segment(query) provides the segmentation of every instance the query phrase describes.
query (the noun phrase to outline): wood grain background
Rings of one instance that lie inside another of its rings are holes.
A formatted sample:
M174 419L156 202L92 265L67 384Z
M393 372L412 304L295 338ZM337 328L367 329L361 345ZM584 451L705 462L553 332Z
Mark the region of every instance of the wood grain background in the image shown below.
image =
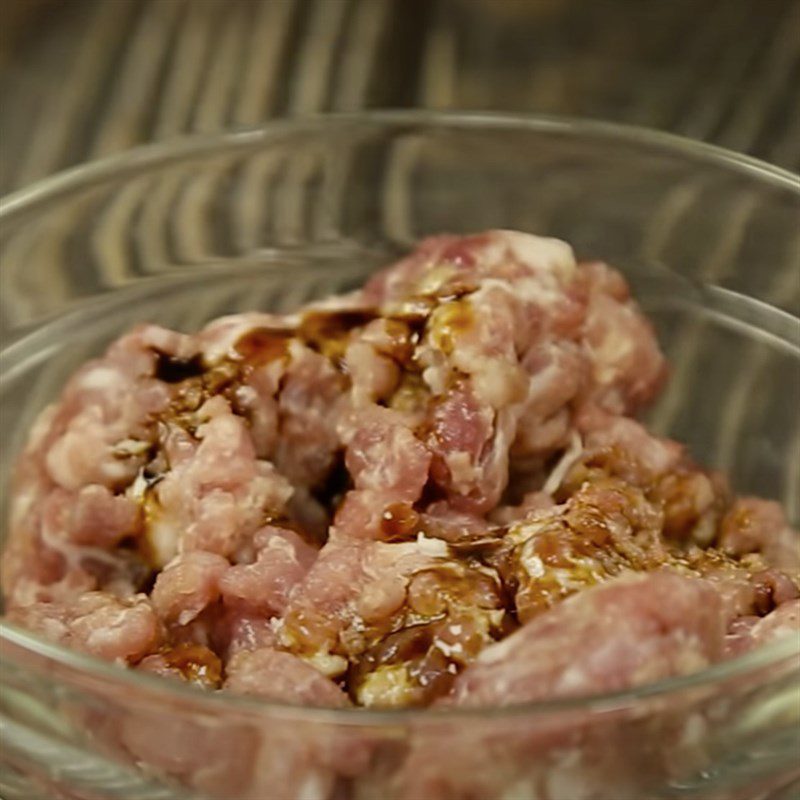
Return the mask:
M1 0L0 17L0 194L70 165L180 133L255 124L275 116L369 107L489 108L598 117L666 129L740 150L795 171L800 170L800 3L793 0L389 0Z

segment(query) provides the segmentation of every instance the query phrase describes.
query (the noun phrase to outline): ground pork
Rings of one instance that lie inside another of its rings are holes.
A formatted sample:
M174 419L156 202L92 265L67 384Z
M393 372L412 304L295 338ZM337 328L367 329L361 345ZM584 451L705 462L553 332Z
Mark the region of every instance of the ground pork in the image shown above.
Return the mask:
M258 311L220 318L193 335L142 324L73 375L57 401L39 415L18 462L1 577L8 619L52 640L154 674L219 690L308 705L379 707L493 705L624 688L690 671L796 631L800 545L777 503L734 495L722 477L697 465L680 444L653 435L632 417L661 387L667 370L655 336L619 272L601 262L578 263L566 243L515 232L489 231L475 236L434 236L356 291L279 316Z

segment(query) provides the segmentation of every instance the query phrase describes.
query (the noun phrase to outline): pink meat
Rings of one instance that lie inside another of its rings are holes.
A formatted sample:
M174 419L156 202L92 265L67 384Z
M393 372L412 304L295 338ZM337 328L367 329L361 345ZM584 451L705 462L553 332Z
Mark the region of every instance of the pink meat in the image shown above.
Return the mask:
M584 327L585 344L591 353L594 384L592 395L598 403L608 410L617 413L627 413L651 400L663 383L666 375L666 363L660 351L651 325L629 298L626 284L619 274L601 262L583 265L582 276L589 288L589 300Z
M743 616L735 620L729 628L725 644L727 657L739 656L761 646L780 640L794 640L800 649L800 599L796 598L785 602L763 617L753 615Z
M457 678L447 704L463 706L494 706L556 697L577 696L624 689L703 668L722 656L724 634L723 618L718 594L706 582L664 573L618 579L579 594L533 620L501 642L484 650L480 657Z
M348 346L345 359L347 369L352 382L352 395L355 403L383 401L391 397L398 385L400 378L400 367L392 358L380 352L374 343L357 339Z
M121 541L139 536L141 529L141 516L139 506L123 497L112 495L104 486L90 485L74 493L54 486L36 506L23 514L12 526L12 536L3 558L3 581L9 606L26 605L31 602L68 600L83 591L97 589L99 576L116 583L116 591L133 593L148 570L133 551L123 550L112 552Z
M125 496L115 496L104 487L96 485L84 486L75 496L65 496L56 489L47 500L61 506L60 513L68 513L68 518L59 520L57 527L66 534L71 541L79 545L87 545L111 549L125 538L138 536L141 531L141 507Z
M153 415L163 411L169 399L169 387L153 378L156 368L157 352L179 357L188 355L193 349L190 338L155 326L141 326L112 345L103 358L88 364L76 373L65 388L60 404L39 449L49 475L54 482L72 491L94 482L114 489L131 482L144 461L152 433L151 422Z
M17 464L12 497L9 539L2 559L2 576L5 599L10 606L40 601L65 599L97 587L97 579L84 568L84 561L78 554L66 555L63 543L74 541L100 548L113 547L119 540L137 532L136 514L124 500L112 499L111 493L126 488L146 461L155 433L153 418L164 411L170 398L170 387L153 378L157 359L155 351L186 354L191 347L189 338L151 325L138 327L110 346L105 355L85 365L69 380L59 401L41 413ZM55 533L44 532L45 518L51 524L56 517L60 520Z
M355 292L281 316L255 312L225 317L190 336L143 324L74 374L58 401L38 417L18 465L1 580L11 618L50 639L160 675L288 702L336 707L353 703L385 707L428 705L450 692L447 704L492 705L618 689L688 671L749 648L795 625L800 542L776 504L752 498L735 499L720 476L697 467L680 444L653 435L629 416L654 397L666 368L651 328L618 272L601 263L578 264L568 244L496 229L472 236L435 236ZM350 760L336 748L297 741L287 762L319 782L310 788L292 778L297 793L334 792L333 764ZM250 743L240 793L261 791L279 767L266 742ZM178 749L168 771L183 780L205 772L192 751ZM141 727L131 726L129 750L159 760ZM224 788L226 766L196 783Z
M296 589L284 613L284 620L288 620L292 632L290 638L298 638L308 650L329 649L334 646L340 629L346 622L349 608L366 579L363 563L369 543L352 539L328 543L321 551L316 561L304 579Z
M466 563L453 556L444 542L422 537L416 542L396 543L335 540L326 545L305 580L295 590L280 625L278 640L283 647L305 658L330 675L343 676L349 662L352 666L346 677L350 693L363 705L393 706L425 703L448 687L457 671L476 656L485 643L499 636L505 620L497 577L491 570Z
M490 520L495 523L501 525L507 525L524 520L532 514L550 509L555 505L554 501L551 495L543 491L534 491L525 493L518 504L498 506L491 514Z
M440 539L454 543L479 539L488 533L490 525L481 517L467 512L455 511L443 500L430 505L419 517L419 527L428 537Z
M107 660L134 663L158 647L162 638L161 626L146 596L140 594L128 600L121 600L103 592L89 592L81 595L69 605L42 603L12 610L8 615L9 620L55 641Z
M283 379L278 401L279 434L273 459L278 470L294 484L314 487L324 482L334 462L339 443L332 414L343 392L344 380L328 359L294 342L290 348L291 360Z
M396 516L393 494L366 489L365 490L351 491L346 494L339 505L330 530L330 540L335 541L344 538L379 539L392 538L385 533L385 521ZM415 514L407 504L400 504L401 513Z
M248 793L254 779L253 773L258 743L257 739L242 726L221 720L198 719L183 707L148 698L147 704L126 703L121 711L100 720L92 720L97 737L118 758L124 758L137 765L147 764L149 768L212 797L222 798L235 797L245 800L260 800L259 795Z
M584 435L584 450L615 449L624 454L630 465L631 472L620 476L633 483L642 484L649 478L665 473L679 466L685 457L685 449L679 443L656 436L650 433L637 421L627 418L603 414L594 419L582 418L580 426Z
M189 682L203 688L216 689L220 687L222 675L222 664L217 655L208 648L202 645L189 643L163 647L156 653L147 656L137 664L137 670L151 674Z
M693 542L704 548L715 542L723 516L730 502L730 492L724 479L718 474L706 471L694 464L683 446L676 442L649 433L640 423L626 417L614 417L594 409L579 416L578 425L583 436L582 453L560 483L559 495L567 495L586 480L592 480L600 476L615 476L643 490L650 500L660 505L664 514L663 532L666 539L682 542Z
M280 383L285 371L285 366L282 361L276 360L255 368L237 389L235 395L235 407L249 420L251 437L258 458L267 459L273 455L279 440L279 412L277 398Z
M530 346L530 340L523 337L516 325L520 304L507 285L489 283L464 298L442 303L433 313L428 323L427 344L433 351L426 357L435 364L437 354L445 354L451 368L469 376L474 393L480 401L493 408L502 408L521 399L525 391L526 376L518 364L517 347L526 348Z
M227 607L216 621L214 632L214 641L215 649L225 662L238 651L250 651L266 647L276 647L277 639L272 620L259 613L252 613L241 607Z
M444 259L449 247L458 245L459 237L447 235L429 237L420 242L412 253L396 263L380 271L368 280L363 289L363 294L368 303L378 306L392 299L401 298L414 292L415 285L425 272L434 267ZM448 261L456 267L464 265L464 261L452 250Z
M494 230L470 236L459 237L447 235L430 237L422 241L413 253L391 267L376 274L364 287L364 296L370 302L381 304L418 294L437 293L446 296L453 288L476 282L483 278L494 277L517 280L529 295L538 291L551 300L556 290L572 277L575 267L574 257L568 245L553 239L546 239L512 231Z
M784 603L754 624L750 631L751 647L759 646L776 640L793 637L800 647L800 599L794 599Z
M416 517L411 507L420 497L427 481L431 462L431 453L407 426L404 414L374 405L368 404L362 407L355 407L342 416L339 425L339 433L345 448L345 465L355 486L354 490L345 495L336 513L331 535L361 538L393 538L399 532L393 521L398 514ZM406 536L415 533L409 529L403 532Z
M725 551L735 556L741 556L750 553L761 553L769 565L784 569L795 570L800 569L800 536L790 528L783 511L777 503L757 498L745 497L737 499L721 522L718 545Z
M402 417L396 412L373 406L365 409L355 409L340 426L342 440L346 447L345 463L357 489L382 493L393 502L412 503L418 499L427 480L431 456L427 449L403 423Z
M186 552L176 557L159 573L151 594L151 598L154 608L165 623L172 625L186 625L196 618L206 608L217 601L220 595L220 583L231 567L226 559L216 554L199 550Z
M530 349L521 364L530 376L525 400L512 450L512 457L519 458L546 455L566 446L572 426L571 403L576 400L589 380L590 360L583 348L571 341L549 342Z
M243 651L233 656L227 666L225 688L238 693L256 695L263 698L284 703L335 708L350 705L347 695L334 683L311 666L292 654L267 648L263 648L249 652Z
M283 618L284 626L280 637L284 644L301 652L323 651L332 652L342 647L341 634L350 626L357 631L364 621L371 623L388 623L393 615L405 605L411 576L427 569L450 568L452 560L444 543L434 541L391 543L346 539L338 539L327 544L304 579L294 590Z
M492 410L479 404L468 385L455 386L442 401L436 404L432 412L430 446L433 453L432 478L448 493L449 501L466 510L486 511L495 503L503 487L503 474L497 475L487 474L482 461L483 454L491 450L495 417Z
M182 433L179 458L152 491L152 506L148 510L148 535L157 542L160 562L164 563L178 551L200 549L228 556L234 553L244 537L252 535L268 517L281 515L292 492L290 484L270 463L257 460L253 444L243 420L234 414L222 397L214 397L198 410L197 442L188 441Z
M253 563L242 563L228 568L221 577L218 586L226 606L238 608L267 616L279 615L285 609L292 589L304 578L317 556L317 551L306 543L292 530L266 526L254 534L253 541L255 556Z

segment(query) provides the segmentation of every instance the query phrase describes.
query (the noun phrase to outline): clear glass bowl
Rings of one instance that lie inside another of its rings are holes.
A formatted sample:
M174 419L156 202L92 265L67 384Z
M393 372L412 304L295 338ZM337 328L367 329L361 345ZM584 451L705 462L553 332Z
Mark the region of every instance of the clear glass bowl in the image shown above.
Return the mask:
M289 309L313 297L351 287L427 233L507 227L565 238L583 258L605 259L625 272L655 324L674 367L671 383L648 417L657 430L687 442L698 459L728 471L737 490L778 498L796 522L800 513L800 328L798 324L800 178L743 157L666 135L596 123L525 117L397 112L278 122L262 129L155 145L54 177L6 199L0 212L2 336L0 363L0 519L6 520L8 474L26 429L75 367L130 325L143 319L190 330L223 313L252 308ZM314 710L210 693L107 665L2 624L0 794L4 799L67 798L143 800L210 797L227 800L636 800L666 797L729 800L795 796L800 780L800 643L788 640L699 674L613 695L484 711L396 712Z

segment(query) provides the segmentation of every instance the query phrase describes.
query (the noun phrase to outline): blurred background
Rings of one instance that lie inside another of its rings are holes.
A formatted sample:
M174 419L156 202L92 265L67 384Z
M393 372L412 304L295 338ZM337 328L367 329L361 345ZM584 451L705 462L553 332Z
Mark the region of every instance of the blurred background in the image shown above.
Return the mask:
M494 109L596 117L654 127L721 144L796 171L800 168L800 2L789 0L0 0L0 193L5 193L60 169L136 145L188 132L257 124L272 117L335 110L400 107Z

